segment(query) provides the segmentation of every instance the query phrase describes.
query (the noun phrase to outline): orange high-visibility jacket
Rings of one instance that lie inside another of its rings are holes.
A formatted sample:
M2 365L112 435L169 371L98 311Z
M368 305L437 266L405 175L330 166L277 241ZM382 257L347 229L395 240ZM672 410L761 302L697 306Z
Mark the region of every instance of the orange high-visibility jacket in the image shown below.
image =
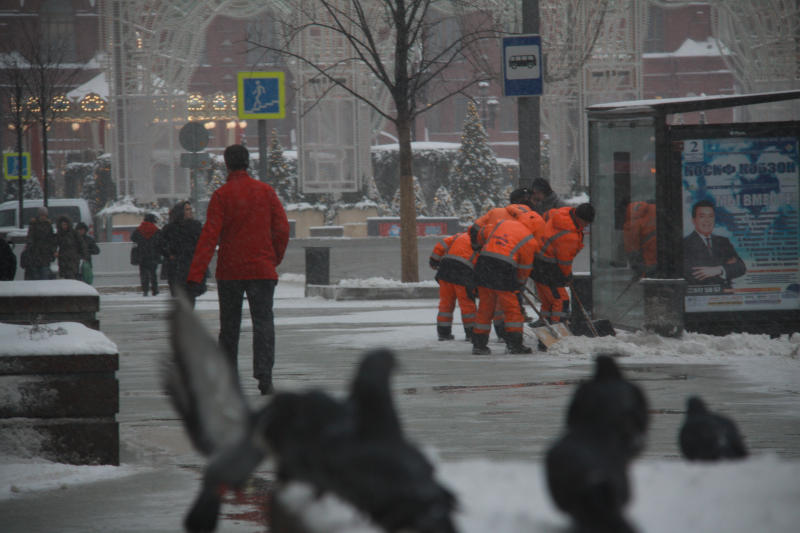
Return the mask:
M514 291L524 284L531 271L535 254L540 248L540 242L528 226L519 221L506 219L498 222L492 227L483 229L486 237L476 264L476 277L478 286L482 286L490 289L508 291Z
M652 203L640 201L631 203L627 206L626 219L623 228L624 245L626 254L640 252L645 265L650 266L657 264L656 229L656 206Z
M529 207L523 204L509 204L509 205L492 209L477 219L472 226L469 231L473 248L478 250L482 244L480 236L482 230L493 227L501 220L518 220L522 217L532 214L540 216Z
M438 270L436 279L470 287L474 286L473 268L478 256L477 252L472 249L469 235L465 232L444 238L435 245L431 258L431 267L436 263Z
M578 227L573 219L573 213L575 208L567 206L549 211L547 221L542 236L541 248L536 255L533 277L534 281L557 287L567 285L569 277L572 273L572 263L575 257L583 247L583 231Z

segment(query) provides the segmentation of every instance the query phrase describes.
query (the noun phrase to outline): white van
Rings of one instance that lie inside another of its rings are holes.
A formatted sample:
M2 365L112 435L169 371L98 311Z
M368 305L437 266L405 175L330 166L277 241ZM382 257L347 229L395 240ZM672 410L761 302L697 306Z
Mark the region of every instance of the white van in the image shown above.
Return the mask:
M22 217L23 229L19 230L19 204L18 200L3 202L0 206L0 234L27 232L27 228L30 220L38 215L37 211L43 204L43 199L24 199ZM94 235L94 227L88 203L84 198L56 198L48 200L48 211L50 220L55 223L60 216L67 215L73 223L84 222L89 228L89 233Z

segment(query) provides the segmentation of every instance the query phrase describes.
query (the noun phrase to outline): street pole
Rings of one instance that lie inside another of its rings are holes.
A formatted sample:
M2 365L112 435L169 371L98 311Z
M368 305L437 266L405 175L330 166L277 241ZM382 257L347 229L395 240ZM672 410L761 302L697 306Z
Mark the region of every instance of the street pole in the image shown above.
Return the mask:
M520 181L518 185L530 187L532 180L541 176L540 146L540 96L521 96L517 98L518 112L518 134ZM522 34L539 34L540 21L539 12L539 0L522 0ZM544 77L544 68L542 73Z
M267 142L266 119L257 119L258 126L259 146L259 177L262 182L267 182Z

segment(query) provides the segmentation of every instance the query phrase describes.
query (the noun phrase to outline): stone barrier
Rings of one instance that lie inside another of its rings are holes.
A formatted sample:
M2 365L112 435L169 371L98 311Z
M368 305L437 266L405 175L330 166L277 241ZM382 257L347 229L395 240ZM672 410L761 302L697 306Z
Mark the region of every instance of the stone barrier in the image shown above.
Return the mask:
M119 410L119 387L116 375L119 365L116 345L100 332L74 322L31 325L0 324L0 428L0 448L13 455L42 457L51 461L73 464L119 464L119 430L116 415Z

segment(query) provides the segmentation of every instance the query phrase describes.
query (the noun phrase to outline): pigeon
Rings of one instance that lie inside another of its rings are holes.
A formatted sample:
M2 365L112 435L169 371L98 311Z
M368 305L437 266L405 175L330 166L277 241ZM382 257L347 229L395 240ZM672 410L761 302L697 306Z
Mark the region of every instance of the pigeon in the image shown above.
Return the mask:
M572 518L576 531L583 533L631 533L635 531L625 518L623 511L630 498L630 490L627 470L628 458L621 447L619 436L610 430L605 431L595 426L581 425L570 429L548 449L545 460L547 485L552 499L557 507Z
M213 531L216 527L222 494L228 489L240 490L251 474L267 455L267 445L263 436L264 412L252 412L243 394L234 365L219 349L217 344L194 314L184 295L178 295L169 318L171 331L172 356L163 367L163 384L169 400L182 419L189 438L196 449L208 458L200 492L184 520L184 526L187 531L198 532Z
M163 368L163 385L170 401L181 417L190 439L197 450L208 458L200 490L184 520L186 531L213 531L217 526L222 494L229 489L239 490L262 461L269 457L276 462L279 482L286 484L295 481L306 483L319 495L329 492L349 503L388 532L414 530L420 533L456 533L452 515L456 507L456 497L435 479L435 469L419 449L405 438L391 395L390 378L397 361L390 350L374 350L363 357L352 380L349 397L341 400L319 390L276 393L265 407L253 410L248 404L241 388L235 367L198 320L184 296L180 294L170 315L172 352Z
M581 425L592 425L616 432L620 439L620 443L626 456L631 460L639 455L644 448L649 420L648 402L641 388L624 378L614 358L614 354L599 354L595 360L595 373L591 379L580 384L572 397L567 414L567 427L571 428Z
M355 416L356 437L353 445L344 447L331 454L329 473L334 492L364 512L376 523L389 532L408 530L424 533L454 533L456 529L451 517L457 506L457 499L453 493L435 480L435 468L419 449L405 437L391 394L390 383L391 374L396 365L396 358L390 350L381 349L366 353L352 381L349 400Z
M321 494L329 492L349 503L387 532L412 531L419 533L455 533L456 529L451 517L457 505L455 495L435 480L435 468L419 449L405 437L391 396L390 379L397 360L390 350L382 349L367 353L362 359L351 382L350 393L343 410L352 416L352 426L345 419L328 426L318 435L318 445L306 434L299 440L300 433L275 420L275 437L268 427L269 441L283 439L283 445L271 446L278 456L279 470L285 474L285 481L299 480L308 482Z
M748 452L741 435L734 421L727 417L709 411L702 399L697 396L693 396L687 399L687 412L679 434L679 444L682 455L688 460L713 461L728 459L738 459L748 457Z

